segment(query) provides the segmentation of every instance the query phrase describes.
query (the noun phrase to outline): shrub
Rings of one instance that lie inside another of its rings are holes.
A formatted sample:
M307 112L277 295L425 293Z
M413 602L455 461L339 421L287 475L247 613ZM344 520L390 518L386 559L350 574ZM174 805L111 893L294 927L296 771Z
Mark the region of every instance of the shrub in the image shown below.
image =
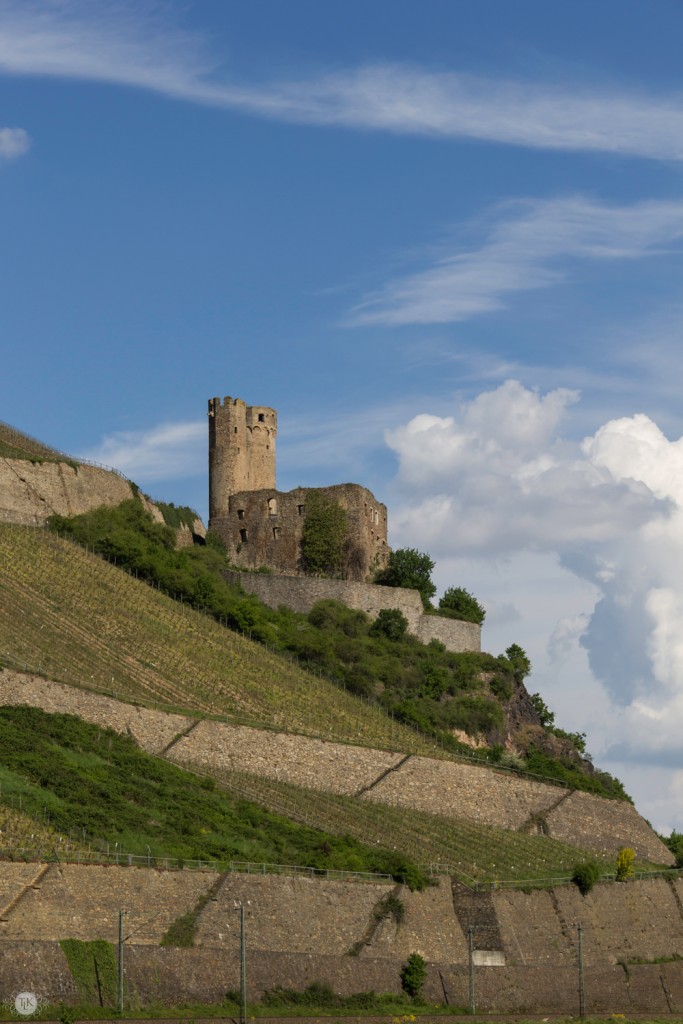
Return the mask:
M377 618L370 628L370 635L375 636L382 636L395 641L402 639L406 634L408 627L408 620L399 609L381 609Z
M625 881L634 875L633 864L635 860L635 852L632 848L624 847L618 851L616 863L616 881Z
M449 612L456 618L482 625L487 612L475 597L462 587L449 587L439 601L439 610Z
M577 886L582 894L585 895L589 893L594 885L600 878L600 866L594 861L578 862L574 867L572 874L572 880Z
M378 921L384 920L389 917L393 917L396 924L400 925L404 919L405 909L403 902L394 894L390 893L379 901L375 907L373 915Z
M426 966L424 958L419 953L412 953L403 967L400 974L402 987L405 992L413 998L416 999L420 997L426 978Z
M301 544L301 565L306 575L338 577L343 574L344 548L348 533L348 515L340 504L317 490L312 490L307 494Z

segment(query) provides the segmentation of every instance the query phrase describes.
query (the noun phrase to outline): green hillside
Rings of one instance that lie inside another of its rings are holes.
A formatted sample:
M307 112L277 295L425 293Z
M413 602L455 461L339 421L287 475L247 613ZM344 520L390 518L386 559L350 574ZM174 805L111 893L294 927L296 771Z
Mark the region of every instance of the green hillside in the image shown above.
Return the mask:
M6 665L45 675L54 680L196 713L223 716L239 721L364 745L439 756L432 742L394 720L381 709L296 666L193 609L179 603L80 548L43 530L0 524L0 657Z
M417 869L400 853L364 845L352 836L334 836L274 813L156 757L144 753L130 738L62 714L48 714L34 707L0 707L0 749L4 750L0 771L1 799L6 803L22 804L24 819L49 817L52 829L81 838L81 847L135 854L228 863L232 859L389 874L399 879L420 879ZM16 836L34 850L41 848L60 853L58 840L42 831Z
M0 421L0 458L24 459L36 462L65 460L72 462L74 461L32 437Z
M20 796L37 813L44 806L54 829L81 831L132 852L223 860L239 859L380 871L419 880L416 865L438 866L468 882L533 881L567 875L586 852L555 840L327 794L237 773L214 773L218 786L144 754L129 740L105 733L76 720L26 709L0 709L0 744L6 753L0 776L0 803ZM361 698L230 629L216 619L170 597L111 563L46 530L0 525L0 664L136 702L359 745L446 758L460 757L389 715L379 702ZM322 645L335 646L338 611L328 608L317 627ZM365 643L368 631L354 620L346 639ZM312 629L306 617L283 617L288 629ZM263 846L258 838L267 821L274 834ZM195 810L206 818L205 833L196 826ZM183 810L172 810L175 790ZM160 793L169 815L157 810Z

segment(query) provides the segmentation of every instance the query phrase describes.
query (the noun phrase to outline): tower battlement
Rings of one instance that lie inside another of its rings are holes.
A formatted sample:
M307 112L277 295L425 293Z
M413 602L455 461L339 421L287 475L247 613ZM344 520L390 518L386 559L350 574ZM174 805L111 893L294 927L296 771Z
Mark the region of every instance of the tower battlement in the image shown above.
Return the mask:
M295 575L301 573L301 546L309 488L300 488L286 493L275 490L275 441L277 433L277 412L270 407L248 406L241 399L213 398L208 401L209 433L209 528L225 542L231 564L250 569L268 567L277 572ZM387 544L387 509L365 488L356 484L339 484L315 489L345 509L348 523L342 570L346 579L364 580L385 564L389 555Z
M209 515L212 520L226 513L231 495L245 491L256 491L275 488L275 441L277 434L277 412L270 407L248 406L243 400L227 396L223 399L213 398L208 401L209 433Z

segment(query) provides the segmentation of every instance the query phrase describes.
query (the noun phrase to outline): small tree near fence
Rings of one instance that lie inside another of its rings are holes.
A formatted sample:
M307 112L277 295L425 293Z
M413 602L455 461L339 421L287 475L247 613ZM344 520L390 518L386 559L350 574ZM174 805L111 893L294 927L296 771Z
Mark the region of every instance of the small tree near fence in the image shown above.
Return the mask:
M426 978L426 964L424 959L419 953L411 953L401 971L401 982L403 990L410 996L416 1000L420 997Z

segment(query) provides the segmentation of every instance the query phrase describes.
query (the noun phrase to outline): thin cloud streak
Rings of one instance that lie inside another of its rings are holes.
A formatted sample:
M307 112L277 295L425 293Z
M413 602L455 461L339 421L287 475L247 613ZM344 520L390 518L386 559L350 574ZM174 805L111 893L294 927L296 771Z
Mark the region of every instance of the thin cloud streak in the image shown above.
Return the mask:
M116 469L142 485L154 481L178 479L206 474L206 422L201 420L159 425L147 430L119 432L106 436L96 448L80 454L85 458Z
M204 36L169 25L174 8L111 2L90 5L78 0L56 0L49 4L35 0L6 0L0 6L0 72L16 75L47 75L121 84L151 90L169 97L290 122L446 138L466 138L543 149L602 152L675 161L683 159L683 105L679 95L660 96L593 89L572 82L564 88L544 83L494 79L452 72L432 73L419 67L378 63L305 79L253 85L218 80L219 63Z
M504 308L506 298L518 292L546 288L560 283L570 275L571 261L583 260L604 261L631 260L659 254L678 245L683 237L683 201L645 201L626 207L608 206L578 196L564 198L503 204L498 211L499 217L486 242L474 250L445 254L425 270L390 281L381 291L369 296L352 311L346 322L348 326L375 324L391 325L459 322Z

